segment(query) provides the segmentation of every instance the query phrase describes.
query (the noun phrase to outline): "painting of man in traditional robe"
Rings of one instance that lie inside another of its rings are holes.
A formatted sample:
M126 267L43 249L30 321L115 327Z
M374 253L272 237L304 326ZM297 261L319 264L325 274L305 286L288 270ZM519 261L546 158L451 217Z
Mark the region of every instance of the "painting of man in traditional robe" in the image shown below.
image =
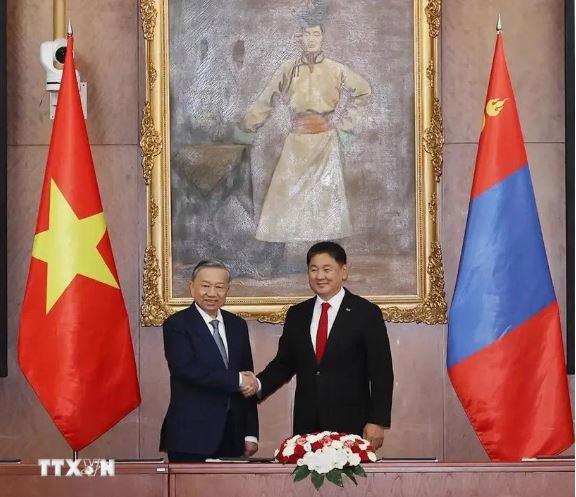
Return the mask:
M186 275L199 259L220 259L232 272L231 297L301 297L309 292L304 255L313 242L326 239L338 240L345 247L354 270L348 285L364 295L411 295L416 289L416 213L414 117L414 4L405 1L337 0L169 0L170 202L172 285L174 297L186 299L188 292Z
M269 118L277 97L289 108L292 126L284 144L265 197L255 235L258 240L273 242L309 241L346 238L354 233L347 198L342 164L344 159L340 140L348 141L371 93L371 87L367 80L346 65L326 57L322 50L323 28L317 16L312 15L307 18L300 34L303 51L299 58L284 63L276 72L247 113L243 123L243 129L250 133L256 132ZM347 97L343 105L343 94Z

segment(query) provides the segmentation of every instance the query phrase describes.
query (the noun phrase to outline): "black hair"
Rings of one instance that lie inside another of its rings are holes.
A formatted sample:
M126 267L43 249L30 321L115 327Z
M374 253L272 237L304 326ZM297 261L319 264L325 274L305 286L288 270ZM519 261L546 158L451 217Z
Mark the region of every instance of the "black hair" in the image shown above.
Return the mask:
M317 22L314 20L310 20L312 21L306 21L302 23L300 27L302 32L309 28L312 28L317 26L320 27L322 33L324 34L325 28L324 30L324 26L321 22Z
M345 251L343 247L339 244L335 242L331 241L323 241L315 244L308 250L306 258L307 266L309 266L311 258L316 255L325 253L332 257L336 262L342 266L347 263L347 256Z

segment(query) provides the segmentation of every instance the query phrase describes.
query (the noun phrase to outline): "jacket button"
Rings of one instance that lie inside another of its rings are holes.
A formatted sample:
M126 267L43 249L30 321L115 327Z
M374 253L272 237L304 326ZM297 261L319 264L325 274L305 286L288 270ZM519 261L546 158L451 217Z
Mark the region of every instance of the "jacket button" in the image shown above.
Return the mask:
M317 371L316 372L317 377L319 374L320 376L320 371L319 370Z

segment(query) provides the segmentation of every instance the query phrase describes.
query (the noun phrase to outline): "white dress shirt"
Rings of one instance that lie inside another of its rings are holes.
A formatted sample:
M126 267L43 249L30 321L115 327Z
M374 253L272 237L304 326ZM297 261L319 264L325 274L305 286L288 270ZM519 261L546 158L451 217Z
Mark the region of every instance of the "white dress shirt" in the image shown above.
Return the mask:
M310 328L310 334L313 347L316 353L316 339L321 312L321 307L322 303L327 302L331 305L328 310L328 332L327 337L329 337L330 332L340 307L345 294L344 288L341 288L339 292L326 302L321 297L317 296L313 312Z
M229 358L229 352L225 330L225 327L221 311L218 309L216 318L211 316L202 309L195 303L196 308L206 323L212 335L213 333L213 327L211 323L214 319L218 320L218 331L223 341L226 352Z
M194 304L196 308L205 322L212 335L213 333L213 327L211 323L214 319L218 320L218 331L222 339L228 357L230 357L228 345L226 336L225 327L221 311L218 309L217 315L215 318L211 316L202 309L196 304ZM258 438L251 436L246 436L244 441L249 442L258 443ZM242 384L242 376L239 372L239 388Z
M331 305L328 311L328 330L327 339L328 337L338 312L345 294L344 288L342 287L337 294L327 301L325 301L318 296L316 298L310 328L310 334L314 352L316 352L316 339L321 312L321 305L323 302L327 302ZM260 395L262 387L260 380L257 378L258 386L258 390L257 394Z

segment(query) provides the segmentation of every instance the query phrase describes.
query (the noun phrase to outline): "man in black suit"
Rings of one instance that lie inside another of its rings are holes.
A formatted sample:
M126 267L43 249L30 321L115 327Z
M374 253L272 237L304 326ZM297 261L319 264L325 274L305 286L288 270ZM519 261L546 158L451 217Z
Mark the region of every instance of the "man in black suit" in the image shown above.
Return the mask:
M246 456L254 454L258 447L258 417L255 399L245 398L241 393L255 381L246 373L253 370L253 364L247 326L244 320L220 308L226 301L230 278L227 268L219 262L203 261L194 268L190 288L194 303L188 308L174 314L165 321L163 328L165 354L170 372L171 399L161 430L160 451L166 451L171 462L196 461L208 458Z
M311 247L307 255L309 285L317 296L291 307L288 311L276 356L257 377L259 381L259 397L264 399L296 375L297 381L294 408L293 434L303 434L327 430L358 434L369 440L376 450L382 445L385 431L390 425L393 384L393 369L388 337L381 311L376 305L346 290L342 286L348 275L346 252L335 242L320 242ZM246 388L245 395L254 393L255 387Z

